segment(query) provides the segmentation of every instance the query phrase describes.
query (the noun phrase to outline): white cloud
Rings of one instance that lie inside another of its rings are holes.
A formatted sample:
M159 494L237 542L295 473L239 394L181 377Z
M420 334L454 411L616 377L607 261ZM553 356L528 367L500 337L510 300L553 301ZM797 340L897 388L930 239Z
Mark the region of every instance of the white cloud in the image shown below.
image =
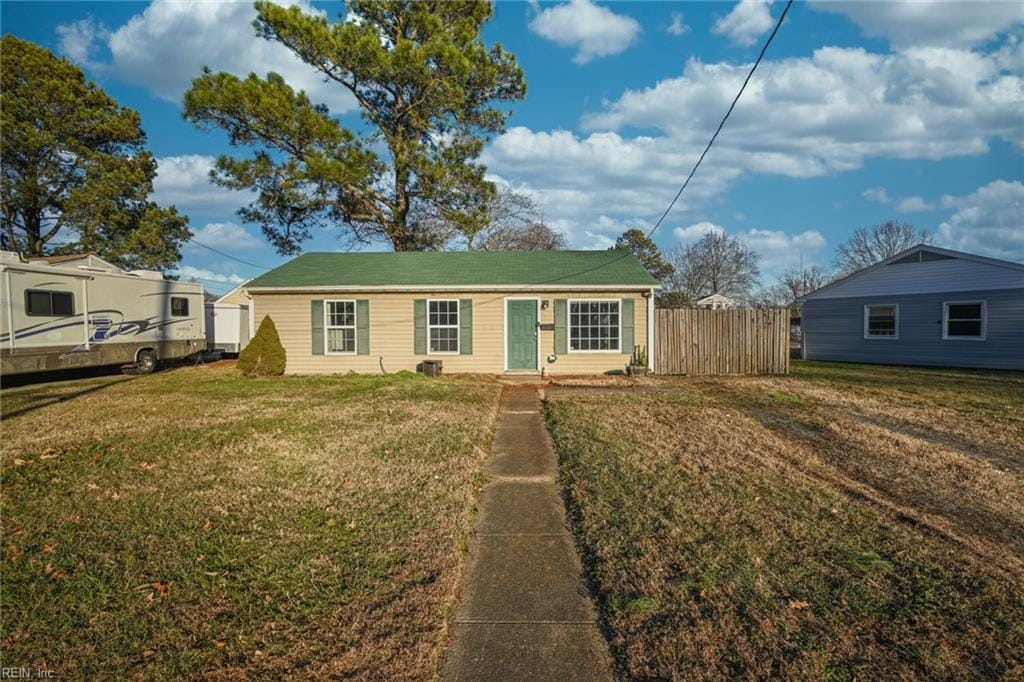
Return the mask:
M673 234L676 240L680 245L685 246L696 242L709 233L717 233L721 234L725 232L724 227L708 221L702 221L685 227L677 227L673 230Z
M60 25L56 28L61 52L73 61L87 67L93 65L92 58L99 42L109 37L109 31L102 23L96 22L91 16L72 23Z
M683 14L677 11L673 11L671 14L671 22L666 29L667 33L674 36L680 36L690 32L690 27L685 24Z
M871 202L887 204L893 201L889 195L887 189L883 187L878 187L874 188L870 188L861 193L862 197Z
M232 222L215 222L207 224L193 234L195 240L208 247L225 250L244 251L250 251L262 249L267 245L257 237L253 235L242 227ZM200 247L189 244L187 248L199 249Z
M712 154L718 159L734 153L744 169L806 178L856 168L871 157L934 159L987 152L989 139L997 136L1024 147L1024 133L1019 113L1024 104L1024 77L1005 69L1002 55L930 48L889 55L877 55L860 48L818 48L811 57L765 61L745 93ZM677 143L700 144L711 134L747 74L750 66L727 63L705 64L691 58L680 77L668 78L644 90L628 90L618 99L607 103L603 111L584 117L583 127L593 130L617 130L628 127L658 130Z
M802 255L805 260L809 260L826 246L826 240L818 230L807 230L793 235L780 230L768 230L752 229L737 235L741 241L758 253L760 266L764 271L776 271L800 264Z
M203 155L184 155L158 158L158 173L154 181L153 200L162 205L174 205L184 213L194 212L207 214L233 212L253 199L253 193L229 190L216 185L210 179L209 175L215 161L214 157Z
M181 2L173 0L156 0L121 26L111 31L90 30L79 23L57 27L62 47L68 56L127 83L143 86L159 97L177 103L204 66L242 76L255 72L262 76L271 71L280 73L293 88L305 90L315 102L323 102L335 113L355 109L355 100L339 86L330 84L281 44L257 37L251 24L257 15L251 2ZM85 62L94 47L92 41L104 41L110 53L110 61L100 64ZM306 11L316 11L304 0L301 4Z
M893 46L899 48L928 45L954 47L967 47L983 43L997 35L1019 29L1024 20L1024 2L992 2L933 0L918 0L907 2L843 2L812 0L811 5L819 10L843 14L860 26L866 35L887 38Z
M236 274L224 274L206 269L187 265L183 265L175 269L171 270L171 272L185 279L197 279L203 281L218 283L238 284L244 282L246 279Z
M771 16L769 0L740 0L729 14L717 21L712 29L714 33L727 36L734 42L743 46L752 46L758 38L772 28L774 21Z
M528 26L533 32L561 46L574 48L578 51L572 60L578 64L584 64L596 58L618 54L624 51L634 42L641 30L640 24L632 17L616 14L605 7L594 4L591 0L570 0L570 2L545 9L535 16Z
M920 196L910 196L902 199L896 204L895 211L901 213L931 211L938 207L928 202Z
M1019 112L1024 106L1024 80L1014 67L1017 50L1006 47L991 53L929 48L888 55L875 54L862 49L821 48L808 57L764 61L715 145L669 218L673 219L718 197L742 176L770 174L799 178L821 176L856 169L873 158L938 159L987 152L990 139L1001 138L1024 145ZM594 221L602 215L619 220L655 220L678 189L735 94L749 67L725 62L707 64L691 60L679 76L665 79L646 89L629 91L581 120L584 133L514 127L488 144L483 159L490 171L524 187L544 209L547 220L558 221L574 245L589 245ZM864 197L894 203L900 199L873 187Z
M759 266L763 273L774 273L799 264L802 257L808 262L826 246L826 240L818 230L807 230L793 235L781 230L753 229L732 233L735 237L757 253L759 258ZM708 233L726 234L727 230L721 225L707 221L701 221L685 227L678 227L673 230L673 235L680 246L685 246L695 243Z
M943 206L957 208L956 212L939 226L936 237L938 245L955 249L1019 262L1024 261L1024 183L1017 181L996 180L963 197L945 196L942 201Z

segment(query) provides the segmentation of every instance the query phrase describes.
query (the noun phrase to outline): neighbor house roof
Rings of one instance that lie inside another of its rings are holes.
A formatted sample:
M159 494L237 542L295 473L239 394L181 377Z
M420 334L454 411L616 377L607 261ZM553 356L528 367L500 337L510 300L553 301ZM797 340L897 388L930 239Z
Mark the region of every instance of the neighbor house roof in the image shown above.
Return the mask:
M245 288L249 290L274 289L333 289L518 288L573 288L657 287L658 283L631 253L618 250L597 251L415 252L363 253L307 253L249 282Z
M893 264L903 261L916 254L922 253L949 259L958 259L997 267L1020 272L1024 272L1024 264L948 249L922 243L909 248L879 262L851 273L797 299L798 303L813 299L838 288L842 285ZM966 290L971 288L971 282L950 281L950 290L962 289Z

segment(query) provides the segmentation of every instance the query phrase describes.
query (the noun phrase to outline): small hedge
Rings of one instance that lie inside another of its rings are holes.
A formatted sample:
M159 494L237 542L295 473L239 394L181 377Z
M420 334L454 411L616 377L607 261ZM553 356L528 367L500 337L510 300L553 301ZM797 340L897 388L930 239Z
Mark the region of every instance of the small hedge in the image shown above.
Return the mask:
M271 317L265 316L262 321L254 337L239 355L237 366L246 376L278 376L284 374L286 363L286 354L281 342L275 325Z

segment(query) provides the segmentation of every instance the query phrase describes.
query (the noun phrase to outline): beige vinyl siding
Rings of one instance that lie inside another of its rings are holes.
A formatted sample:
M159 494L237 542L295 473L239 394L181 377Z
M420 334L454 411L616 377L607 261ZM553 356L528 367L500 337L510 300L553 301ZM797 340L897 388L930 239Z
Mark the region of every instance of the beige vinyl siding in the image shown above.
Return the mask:
M500 373L504 371L504 307L506 298L536 298L549 301L548 309L539 311L541 324L554 324L554 299L634 299L635 344L647 345L647 302L638 291L579 292L442 292L373 293L254 293L255 327L268 315L274 320L287 354L287 374L343 373L350 371L361 373L380 373L382 364L387 372L414 370L423 359L442 359L445 373ZM414 355L413 300L432 299L469 299L473 301L473 353L469 355L442 354ZM368 355L312 355L311 300L356 299L369 300L370 334L370 350ZM546 358L554 353L554 330L541 330L540 335L540 364L549 374L597 374L625 368L633 349L624 348L622 353L568 353L560 356L551 364Z

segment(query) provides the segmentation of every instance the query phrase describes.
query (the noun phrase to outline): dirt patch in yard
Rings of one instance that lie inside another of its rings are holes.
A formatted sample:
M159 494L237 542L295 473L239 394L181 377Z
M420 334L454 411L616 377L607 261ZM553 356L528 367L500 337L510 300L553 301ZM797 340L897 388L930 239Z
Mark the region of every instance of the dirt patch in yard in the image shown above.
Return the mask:
M664 391L551 392L547 408L571 515L623 677L688 679L716 677L989 678L1018 674L1024 665L1024 593L1021 589L1024 485L1018 461L1024 448L1024 377L991 383L975 373L904 373L887 368L798 365L792 377L672 379ZM1001 430L999 438L985 438L987 429Z

